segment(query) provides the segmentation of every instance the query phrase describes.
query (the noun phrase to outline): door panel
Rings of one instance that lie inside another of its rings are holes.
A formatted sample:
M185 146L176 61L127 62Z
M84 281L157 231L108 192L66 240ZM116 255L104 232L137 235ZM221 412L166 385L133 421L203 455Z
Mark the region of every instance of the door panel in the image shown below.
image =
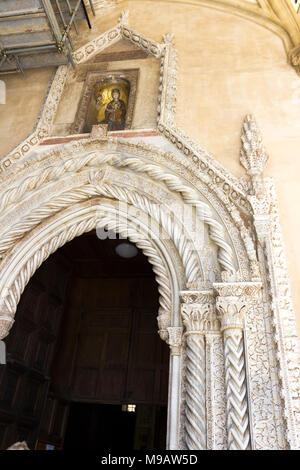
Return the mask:
M77 279L74 285L76 301L75 306L73 296L71 308L73 314L77 304L82 312L77 311L76 318L80 318L80 324L73 336L73 356L72 381L68 390L68 399L72 401L91 401L115 404L132 402L139 403L167 404L168 382L169 348L160 338L157 332L158 292L156 282L152 279L114 279L96 280ZM65 346L63 343L55 361L61 369L65 357L64 350ZM63 328L70 336L70 328L67 321ZM56 390L64 385L55 383ZM70 318L67 313L66 319Z

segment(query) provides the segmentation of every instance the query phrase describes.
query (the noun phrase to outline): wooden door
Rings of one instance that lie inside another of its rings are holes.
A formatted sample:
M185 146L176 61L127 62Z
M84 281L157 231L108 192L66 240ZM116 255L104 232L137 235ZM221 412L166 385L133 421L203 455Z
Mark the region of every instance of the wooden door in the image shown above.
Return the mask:
M168 347L160 338L157 332L157 322L158 302L157 285L153 278L135 279L113 279L79 280L73 283L72 299L64 326L63 338L68 337L68 345L63 341L57 354L53 370L53 390L57 394L59 390L68 390L66 398L73 401L85 401L114 404L127 403L143 403L166 404L168 388L168 370L169 354ZM72 342L72 352L66 353L66 348L70 348ZM69 375L68 384L65 376ZM58 368L58 374L54 371Z

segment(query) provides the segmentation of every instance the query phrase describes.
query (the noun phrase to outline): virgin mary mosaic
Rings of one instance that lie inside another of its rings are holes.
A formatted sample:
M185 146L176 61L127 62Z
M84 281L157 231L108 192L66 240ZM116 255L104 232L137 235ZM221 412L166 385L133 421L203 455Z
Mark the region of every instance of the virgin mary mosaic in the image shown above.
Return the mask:
M97 124L107 124L107 131L115 131L125 129L125 121L127 108L128 96L124 91L122 94L123 89L119 86L111 89L101 89L100 92L96 92L96 105L98 110L97 119ZM104 112L104 118L102 117Z
M75 120L72 129L72 133L90 133L94 125L107 125L107 131L117 131L131 128L134 109L138 75L138 69L132 69L112 73L110 72L89 72L87 75L81 99Z

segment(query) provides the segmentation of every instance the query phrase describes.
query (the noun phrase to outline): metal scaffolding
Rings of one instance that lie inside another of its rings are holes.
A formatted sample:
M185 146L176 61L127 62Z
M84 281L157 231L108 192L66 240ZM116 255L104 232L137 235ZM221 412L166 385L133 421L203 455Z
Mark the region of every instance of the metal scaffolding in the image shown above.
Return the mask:
M85 20L91 29L91 24L87 8L84 0L26 0L14 3L10 2L8 7L6 2L0 4L0 73L20 72L24 75L24 69L65 64L70 62L75 69L75 64L72 56L73 44L71 36L71 30L79 34L78 22ZM89 5L94 16L95 14L93 3L89 0Z

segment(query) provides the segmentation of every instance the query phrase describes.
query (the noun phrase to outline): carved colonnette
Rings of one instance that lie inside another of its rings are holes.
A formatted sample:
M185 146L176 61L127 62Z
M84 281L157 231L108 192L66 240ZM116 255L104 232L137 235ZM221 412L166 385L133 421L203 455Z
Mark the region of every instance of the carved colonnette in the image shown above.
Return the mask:
M172 387L170 387L169 400L168 407L169 405L169 414L170 420L168 440L168 449L173 450L178 450L180 422L180 394L177 392L180 390L181 374L182 348L182 342L183 328L180 326L167 327L168 335L168 339L167 341L170 347L170 376L172 376Z
M220 334L219 322L216 316L214 295L212 289L198 291L181 291L181 314L183 323L185 327L186 354L185 375L185 444L189 450L220 449L226 449L225 409L224 404L224 370L222 348L222 340Z
M224 282L220 283L215 283L214 287L218 295L216 302L216 307L218 311L218 317L221 323L221 331L223 332L224 344L225 368L226 396L227 420L228 446L228 450L247 450L251 448L248 398L246 372L246 353L244 343L244 332L245 317L248 312L249 302L249 298L256 296L261 287L261 283L243 282Z

